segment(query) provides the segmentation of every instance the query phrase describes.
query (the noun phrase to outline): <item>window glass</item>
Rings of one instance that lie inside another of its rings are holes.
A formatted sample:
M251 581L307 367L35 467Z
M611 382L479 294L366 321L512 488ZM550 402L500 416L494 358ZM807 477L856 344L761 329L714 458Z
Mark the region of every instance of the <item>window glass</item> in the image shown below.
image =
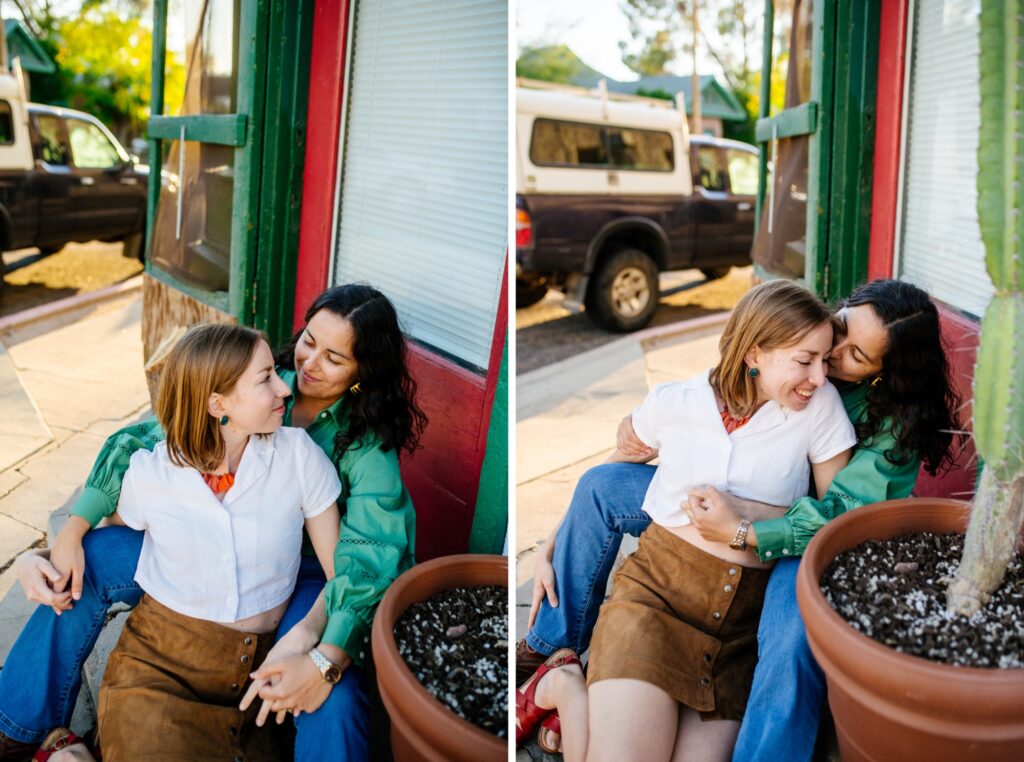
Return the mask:
M0 145L10 145L14 142L13 119L10 104L6 101L0 100Z
M736 195L756 195L758 184L758 156L744 151L732 149L726 150L731 192Z
M62 127L60 118L52 115L39 115L34 117L39 141L39 159L51 165L69 165L69 152L62 136Z
M74 163L79 168L108 168L116 166L121 163L121 158L115 147L101 130L95 125L79 119L67 119L68 138Z
M651 171L673 171L674 165L672 137L670 133L615 127L606 128L612 164L616 167L624 169Z
M775 171L768 176L769 189L766 193L763 212L751 253L753 262L773 275L789 278L802 278L805 274L809 135L799 135L778 141Z
M240 0L171 0L168 9L167 30L169 51L165 61L165 81L169 86L165 95L166 113L185 115L212 114L228 114L237 112L237 67ZM183 78L185 87L183 98L179 87Z
M772 57L770 115L775 115L783 110L809 101L812 63L813 0L777 0L774 4L774 35Z
M724 192L726 188L727 169L724 163L722 153L718 148L711 146L703 146L698 149L699 167L697 183L706 190Z
M610 163L601 127L597 125L565 122L537 118L534 125L530 149L530 160L537 165L596 167L607 168Z

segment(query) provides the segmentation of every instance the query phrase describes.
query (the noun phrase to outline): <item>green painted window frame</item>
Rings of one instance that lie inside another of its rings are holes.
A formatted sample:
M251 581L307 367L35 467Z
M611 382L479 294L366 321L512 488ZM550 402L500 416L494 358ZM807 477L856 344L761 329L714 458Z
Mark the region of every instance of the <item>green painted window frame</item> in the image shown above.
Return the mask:
M756 223L759 227L767 190L768 164L773 139L809 134L805 273L802 282L826 300L833 301L843 297L867 277L870 230L871 183L873 166L875 97L877 89L877 53L881 3L852 0L815 0L813 11L811 91L808 102L769 117L771 85L774 9L773 0L765 0L760 116L756 125L756 139L761 147ZM755 272L764 279L778 277L755 265Z
M291 336L297 262L313 20L315 0L241 0L237 21L239 30L237 114L163 115L168 0L154 0L151 118L148 127L151 160L148 192L146 273L204 303L224 311L242 323L265 330L275 344ZM235 147L234 181L229 282L228 294L212 293L183 282L153 264L149 256L160 191L163 140L178 140L184 128L185 140Z

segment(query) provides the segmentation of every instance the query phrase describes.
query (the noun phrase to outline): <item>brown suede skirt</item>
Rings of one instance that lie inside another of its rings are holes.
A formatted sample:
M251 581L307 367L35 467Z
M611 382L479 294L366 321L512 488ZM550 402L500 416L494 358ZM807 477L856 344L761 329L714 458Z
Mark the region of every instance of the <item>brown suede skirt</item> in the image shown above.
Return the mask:
M770 569L744 567L712 556L654 523L640 537L638 547L615 575L612 595L601 609L592 641L587 684L610 679L637 679L660 687L680 703L699 711L703 719L742 720L757 659L757 629Z
M214 623L178 614L145 594L128 618L118 643L109 658L99 694L98 727L104 762L127 760L274 760L275 755L268 727L259 730L253 721L261 703L257 699L244 714L237 707L250 681L249 676L262 662L273 643L273 634L258 635L239 632Z

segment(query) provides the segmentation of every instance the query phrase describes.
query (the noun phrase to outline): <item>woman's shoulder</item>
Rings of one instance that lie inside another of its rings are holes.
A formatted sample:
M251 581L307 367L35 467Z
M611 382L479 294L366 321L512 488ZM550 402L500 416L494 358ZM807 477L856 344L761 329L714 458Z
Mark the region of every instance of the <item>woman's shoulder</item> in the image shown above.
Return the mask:
M695 376L685 379L666 382L655 385L651 390L650 394L668 400L682 400L692 396L704 394L709 389L708 370Z
M841 396L837 388L827 379L824 384L812 395L808 408L809 412L825 415L831 414L838 410L845 413L845 407Z

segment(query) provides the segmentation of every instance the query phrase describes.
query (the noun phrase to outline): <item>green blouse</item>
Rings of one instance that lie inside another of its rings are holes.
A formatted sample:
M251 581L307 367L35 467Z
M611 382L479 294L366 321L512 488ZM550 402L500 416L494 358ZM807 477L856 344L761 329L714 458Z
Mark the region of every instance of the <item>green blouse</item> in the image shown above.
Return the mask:
M342 648L357 665L364 666L374 612L390 582L414 564L415 516L412 501L401 480L397 451L383 451L377 438L369 435L348 448L339 458L334 453L334 436L348 425L348 395L344 395L320 414L305 430L337 466L342 485L340 538L335 551L335 577L327 583L325 599L328 622L322 641ZM71 512L87 520L93 526L116 510L122 482L132 454L140 449L152 450L165 436L155 417L115 432L106 441ZM278 371L282 379L292 387L293 395L286 400L285 425L290 425L293 402L297 391L295 371Z
M916 454L904 465L895 465L886 459L885 452L896 445L890 425L883 424L883 429L868 441L858 443L847 466L840 471L821 500L806 496L796 501L782 517L754 522L758 544L756 551L762 561L772 561L784 556L801 556L814 534L830 520L845 512L867 504L910 496L920 467L920 457ZM864 382L842 386L839 390L849 417L855 425L866 420L868 385Z

